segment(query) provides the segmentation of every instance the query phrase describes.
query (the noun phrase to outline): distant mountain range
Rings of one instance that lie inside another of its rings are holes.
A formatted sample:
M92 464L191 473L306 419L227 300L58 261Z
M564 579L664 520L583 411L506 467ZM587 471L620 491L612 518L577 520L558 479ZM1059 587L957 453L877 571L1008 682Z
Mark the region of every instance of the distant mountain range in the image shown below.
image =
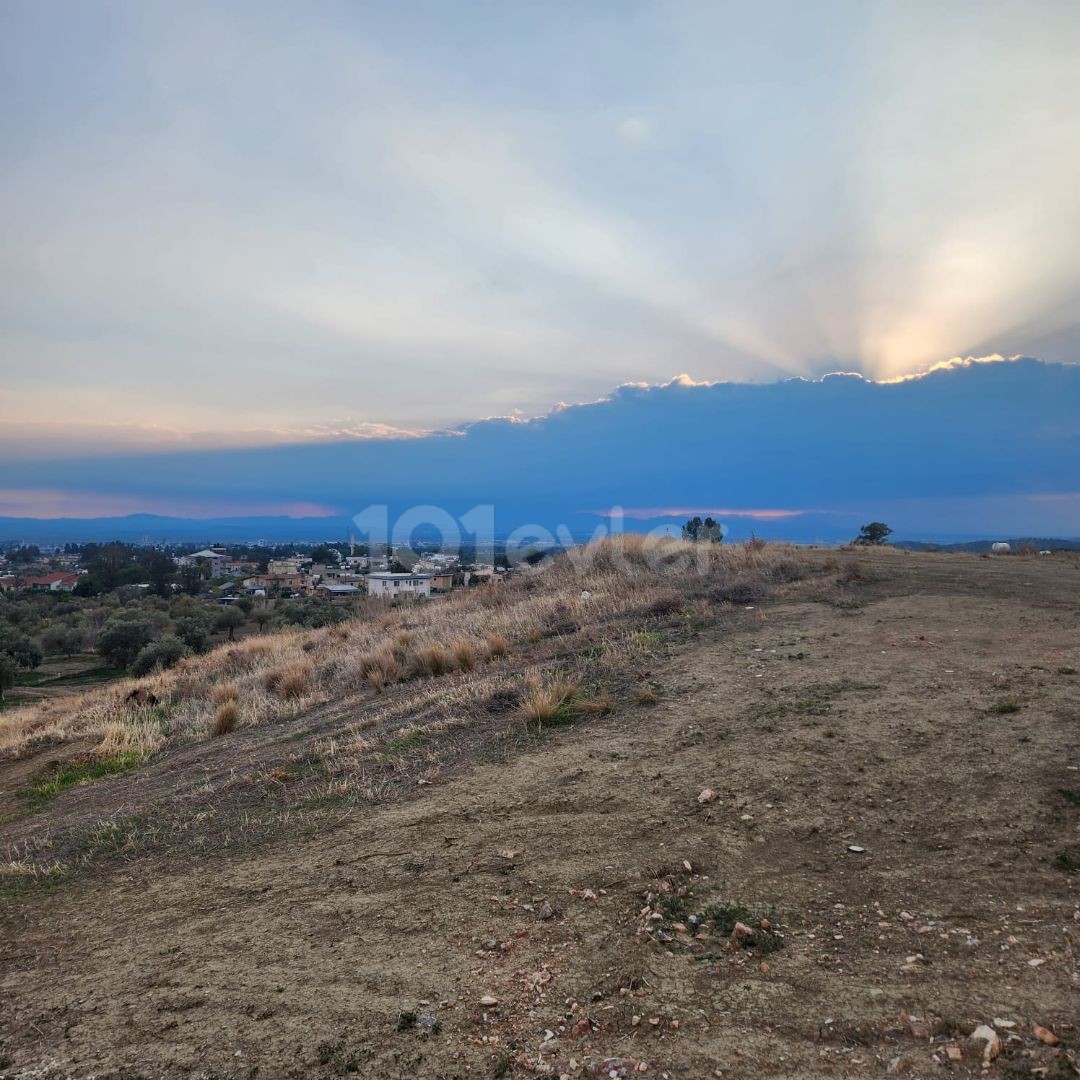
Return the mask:
M359 543L366 539L347 516L294 517L282 516L246 516L194 519L148 514L112 517L44 519L0 516L0 544L58 545L70 542L187 543L313 543L348 540L352 532ZM799 543L835 544L849 541L857 531L851 515L809 514L787 520L764 522L734 519L730 540L747 540L752 533L767 539ZM989 551L993 542L1006 539L1016 548L1026 543L1038 549L1080 549L1080 538L979 538L943 536L938 540L897 540L892 546L909 550ZM602 520L594 514L570 514L565 517L571 533L577 541L587 540ZM675 518L655 518L626 521L626 529L646 531ZM499 530L495 539L504 539L508 530ZM541 521L549 515L539 514Z

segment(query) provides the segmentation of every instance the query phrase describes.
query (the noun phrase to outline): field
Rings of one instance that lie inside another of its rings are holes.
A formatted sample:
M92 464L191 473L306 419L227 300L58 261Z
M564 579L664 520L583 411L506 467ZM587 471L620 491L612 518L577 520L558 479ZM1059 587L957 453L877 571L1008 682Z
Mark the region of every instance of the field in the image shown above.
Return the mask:
M579 572L564 562L510 585L419 609L373 610L355 625L248 639L155 676L0 715L0 1077L466 1077L667 1075L671 1077L1080 1076L1080 555L1005 557L867 550L837 552L753 547L711 551L703 575L676 560L648 569L635 551L624 564L605 551ZM122 698L137 685L156 699L135 707Z

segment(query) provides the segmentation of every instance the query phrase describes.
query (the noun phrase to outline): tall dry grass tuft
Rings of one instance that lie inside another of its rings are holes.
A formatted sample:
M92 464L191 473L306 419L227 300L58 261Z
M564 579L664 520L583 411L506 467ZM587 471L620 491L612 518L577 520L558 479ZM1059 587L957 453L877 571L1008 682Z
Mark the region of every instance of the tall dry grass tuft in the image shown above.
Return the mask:
M214 687L211 697L214 704L219 706L231 702L237 701L239 697L239 690L236 684L231 682L219 684Z
M431 643L417 650L412 659L412 669L415 675L422 677L434 677L449 673L454 669L454 660L451 654L443 645L436 643Z
M235 729L240 717L239 703L234 699L222 702L218 707L214 715L210 730L210 734L215 737L222 736L231 732Z
M477 657L475 649L471 642L465 638L459 638L452 644L452 652L454 660L458 669L464 672L470 672L474 670L477 664Z
M576 685L564 675L560 674L551 677L544 683L537 682L528 688L522 699L522 714L527 726L531 723L539 727L565 717L566 707L577 691Z
M377 693L382 693L386 686L400 680L403 674L401 666L397 657L391 649L385 648L375 653L369 654L361 658L360 665L361 674Z
M273 669L264 676L264 685L268 691L286 699L295 699L301 697L311 689L314 673L311 664L303 661L295 661L287 666Z
M509 650L509 645L506 638L502 635L491 631L486 631L484 636L490 658L497 658L506 656Z

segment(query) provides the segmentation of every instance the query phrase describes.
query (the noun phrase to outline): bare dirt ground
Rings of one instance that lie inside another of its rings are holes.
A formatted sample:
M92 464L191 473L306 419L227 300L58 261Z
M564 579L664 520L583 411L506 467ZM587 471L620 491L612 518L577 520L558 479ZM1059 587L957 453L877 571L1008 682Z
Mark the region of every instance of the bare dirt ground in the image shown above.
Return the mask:
M745 606L657 649L647 675L657 702L619 701L615 713L446 767L422 786L407 771L376 800L278 814L271 835L222 846L221 830L241 835L252 805L193 824L180 841L124 851L81 877L0 899L0 1077L475 1077L553 1075L731 1077L983 1076L1015 1076L1080 1076L1080 875L1068 872L1080 850L1080 568L1078 559L885 553L855 556L875 581L831 600L785 599ZM163 814L166 794L197 808L200 777L271 761L291 733L276 729L180 750L134 772L65 792L44 810L0 825L9 842L101 812ZM325 733L343 720L341 706L303 721ZM970 1039L985 1024L993 1038Z

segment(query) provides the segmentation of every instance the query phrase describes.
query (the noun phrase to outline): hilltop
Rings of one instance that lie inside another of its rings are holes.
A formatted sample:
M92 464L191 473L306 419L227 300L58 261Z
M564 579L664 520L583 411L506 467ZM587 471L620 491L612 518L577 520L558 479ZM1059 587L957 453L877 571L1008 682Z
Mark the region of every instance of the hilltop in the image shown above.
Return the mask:
M551 1075L791 1076L982 1075L983 1055L998 1075L1068 1075L1077 1056L1075 941L1080 931L1080 763L1076 735L1080 560L1073 552L1031 557L666 544L659 559L634 538L566 556L518 580L425 606L371 607L347 625L254 638L184 661L168 673L0 716L0 822L5 842L0 915L0 1069L13 1076L262 1076L473 1077Z

